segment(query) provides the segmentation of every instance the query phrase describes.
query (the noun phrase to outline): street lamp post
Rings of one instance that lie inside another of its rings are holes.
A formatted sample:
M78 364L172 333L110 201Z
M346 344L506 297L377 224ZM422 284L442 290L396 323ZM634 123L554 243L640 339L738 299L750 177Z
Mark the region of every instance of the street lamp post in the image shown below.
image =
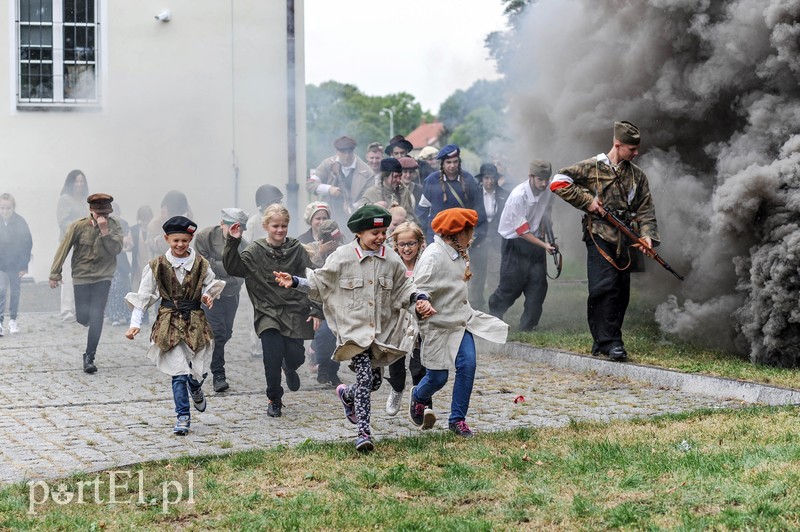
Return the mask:
M392 139L394 136L394 121L393 117L394 113L392 109L388 108L383 108L379 113L382 117L385 113L389 115L389 120L390 132L389 139Z

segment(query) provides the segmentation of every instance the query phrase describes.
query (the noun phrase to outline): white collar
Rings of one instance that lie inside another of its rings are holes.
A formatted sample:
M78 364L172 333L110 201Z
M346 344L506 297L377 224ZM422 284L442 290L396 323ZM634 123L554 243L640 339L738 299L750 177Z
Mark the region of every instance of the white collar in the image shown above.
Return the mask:
M373 256L381 258L385 258L386 254L386 248L385 244L382 244L379 250L374 251L372 250L366 250L361 247L357 239L353 239L353 246L355 250L357 256L360 261L369 256Z
M181 267L188 272L192 269L195 259L196 254L193 248L188 248L189 254L187 257L175 257L172 253L171 249L168 249L165 255L168 261L172 267L176 269Z
M606 153L601 153L596 156L597 161L612 166L612 164Z
M344 167L342 164L342 169L354 169L356 166L357 162L357 158L355 157L354 156L352 164L350 166ZM335 157L335 161L340 163L341 165L341 162L338 155L336 156Z

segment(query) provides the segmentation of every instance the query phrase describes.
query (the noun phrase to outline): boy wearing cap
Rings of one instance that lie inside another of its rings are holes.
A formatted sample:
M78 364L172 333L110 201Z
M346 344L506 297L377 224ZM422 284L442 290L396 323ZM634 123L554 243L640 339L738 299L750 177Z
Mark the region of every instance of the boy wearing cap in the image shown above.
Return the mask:
M113 197L107 194L91 194L87 199L90 215L72 223L67 230L55 255L49 277L50 288L57 288L62 278L62 266L68 254L72 251L71 263L77 322L84 326L88 326L87 345L83 357L83 371L90 374L96 373L95 359L96 351L102 331L104 314L112 279L117 266L116 257L123 247L123 234L119 222L108 215L113 211L111 204Z
M152 329L147 357L156 362L158 370L172 377L172 388L177 420L172 432L176 435L186 435L190 427L189 393L198 412L204 412L207 405L201 386L207 374L209 361L214 348L212 333L200 304L211 308L214 300L225 287L225 282L216 279L208 261L190 246L197 227L190 219L183 216L172 216L163 225L164 237L169 249L144 267L138 292L129 292L125 298L133 310L129 329L124 335L132 341L140 331L145 310L161 298L161 302Z
M583 216L584 234L583 239L587 247L587 270L589 297L587 303L588 324L593 338L592 355L607 355L612 361L625 361L627 357L621 330L630 295L630 264L643 256L629 249L638 243L628 241L619 231L598 216L609 210L638 229L640 235L648 245L658 245L659 237L654 205L645 173L632 162L639 150L640 132L634 124L626 121L614 122L613 144L608 154L603 153L560 170L550 185L551 191L575 207L588 212Z
M378 205L387 210L396 205L403 207L408 212L413 212L415 206L413 197L410 190L402 184L402 167L399 161L391 156L382 160L380 164L381 168L380 178L380 182L366 190L360 200L361 205L372 204Z
M345 135L335 140L333 144L336 151L336 155L323 160L306 183L307 191L318 196L330 204L333 210L332 217L340 223L346 221L350 214L358 207L357 202L362 196L365 190L375 183L374 174L371 168L354 153L357 144L355 140Z
M412 280L407 276L402 260L385 246L386 230L392 219L387 210L375 205L365 205L357 210L348 221L348 228L357 236L350 244L342 246L330 255L322 268L306 271L307 279L279 271L274 272L275 280L282 286L307 292L311 298L323 302L323 311L338 342L333 358L338 361L349 361L356 374L356 384L349 386L341 385L337 387L337 394L344 407L346 418L357 426L358 434L355 445L357 450L367 452L374 449L370 426L370 394L381 386L382 367L409 353L416 337L416 322L407 311L413 304L421 317L428 317L435 312L426 294L418 292Z
M225 282L225 287L213 307L203 307L214 336L214 347L210 368L213 375L214 392L223 392L229 389L225 371L225 346L232 336L235 317L239 304L239 296L242 283L241 279L228 274L224 268L222 260L226 239L231 225L238 222L242 228L247 228L248 214L242 210L237 208L227 208L221 210L222 218L220 224L202 229L196 235L194 240L197 253L208 261L216 278ZM246 247L247 242L243 239L240 245L240 252Z
M477 242L482 241L486 234L486 214L482 199L482 193L474 177L469 173L461 169L460 148L454 144L448 144L440 150L437 158L440 162L440 170L428 175L423 184L423 192L415 211L416 216L426 234L427 243L433 242L434 232L431 227L431 221L441 211L452 208L463 208L475 210L478 215L478 224L475 230L475 238Z
M473 309L469 304L467 284L472 276L468 251L478 219L478 213L470 209L453 208L442 211L432 221L432 228L435 232L434 243L426 248L415 267L414 279L419 290L429 294L432 301L436 302L438 313L419 325L422 338L421 361L426 370L425 377L411 390L409 413L412 423L423 429L431 429L436 420L432 409L432 398L447 382L450 368L455 368L455 373L448 428L461 437L470 437L474 434L466 422L476 367L476 351L473 335L494 343L505 343L509 327L495 317Z
M525 300L519 327L521 331L529 331L538 325L548 288L547 279L547 254L556 249L544 239L544 227L549 223L554 195L547 189L552 167L548 161L535 160L530 163L528 180L513 189L500 216L498 231L503 238L500 277L500 282L489 300L490 313L502 319L504 314L523 293Z

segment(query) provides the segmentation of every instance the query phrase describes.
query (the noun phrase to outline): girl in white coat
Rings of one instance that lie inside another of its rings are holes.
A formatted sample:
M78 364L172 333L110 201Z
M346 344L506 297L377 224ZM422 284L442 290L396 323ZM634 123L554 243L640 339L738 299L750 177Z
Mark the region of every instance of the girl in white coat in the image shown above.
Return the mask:
M505 343L509 326L495 317L473 309L469 304L467 284L471 276L467 250L472 240L474 229L478 221L478 213L472 209L453 208L439 212L431 223L435 235L434 242L425 249L415 268L414 278L418 290L429 295L438 312L420 324L420 332L423 338L421 357L426 373L418 385L411 390L410 416L413 423L424 429L431 428L436 420L432 410L432 396L447 383L450 368L456 368L448 429L460 436L471 437L473 433L466 421L476 368L476 351L473 335L498 343Z

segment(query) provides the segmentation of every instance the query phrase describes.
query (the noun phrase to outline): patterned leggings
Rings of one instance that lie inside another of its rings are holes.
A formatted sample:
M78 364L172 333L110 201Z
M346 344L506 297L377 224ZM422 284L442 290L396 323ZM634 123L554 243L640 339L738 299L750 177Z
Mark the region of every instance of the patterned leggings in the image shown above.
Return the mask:
M359 435L371 435L370 424L371 400L371 392L379 389L382 381L382 368L371 368L370 355L369 350L353 357L350 367L356 372L356 382L346 388L344 395L345 401L354 403Z

